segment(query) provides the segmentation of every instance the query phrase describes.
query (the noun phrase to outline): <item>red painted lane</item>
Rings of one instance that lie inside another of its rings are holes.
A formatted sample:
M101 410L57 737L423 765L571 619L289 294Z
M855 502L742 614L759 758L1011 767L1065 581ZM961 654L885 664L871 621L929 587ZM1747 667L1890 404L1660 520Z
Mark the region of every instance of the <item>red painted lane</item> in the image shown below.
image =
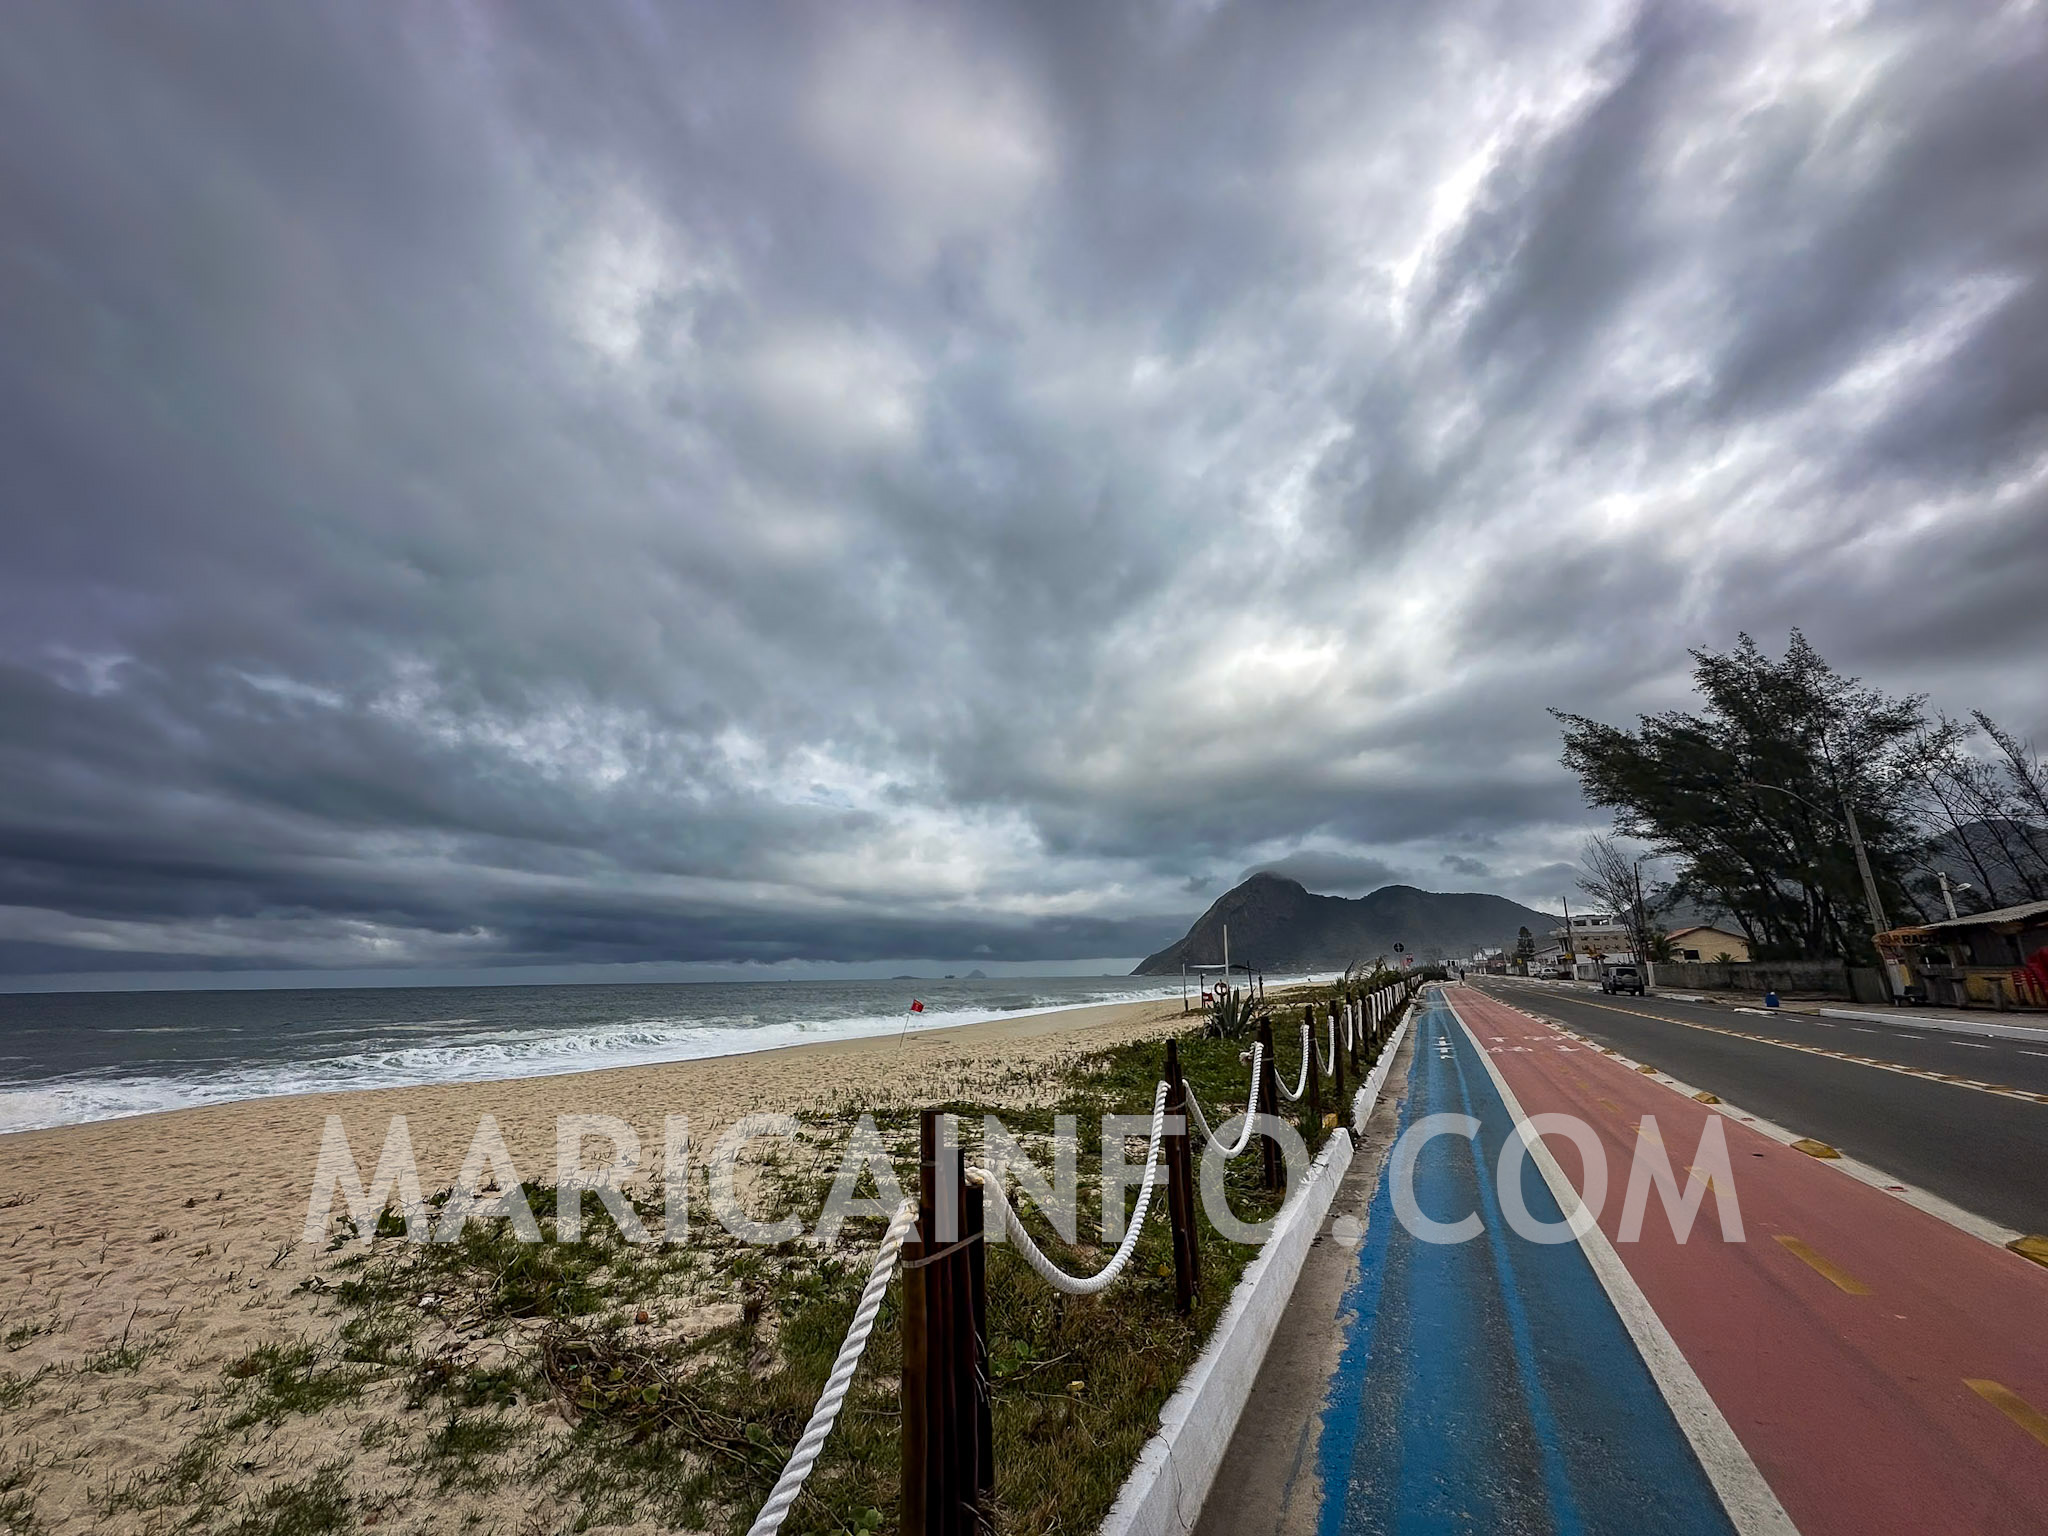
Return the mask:
M2048 1532L2048 1447L2014 1415L2048 1414L2048 1271L1969 1235L1702 1105L1470 988L1453 987L1455 1005L1530 1115L1551 1111L1575 1115L1593 1127L1608 1156L1609 1190L1598 1220L1632 1275L1804 1536L1901 1532L1979 1536ZM1709 1117L1723 1124L1746 1241L1724 1242L1712 1192L1682 1246L1654 1193L1639 1242L1618 1241L1623 1197L1645 1114L1654 1116L1674 1173L1683 1184ZM1584 1188L1578 1151L1555 1135L1547 1143L1578 1189ZM1790 1237L1863 1295L1845 1290L1779 1240ZM2019 1400L2002 1408L1969 1382L1996 1382Z

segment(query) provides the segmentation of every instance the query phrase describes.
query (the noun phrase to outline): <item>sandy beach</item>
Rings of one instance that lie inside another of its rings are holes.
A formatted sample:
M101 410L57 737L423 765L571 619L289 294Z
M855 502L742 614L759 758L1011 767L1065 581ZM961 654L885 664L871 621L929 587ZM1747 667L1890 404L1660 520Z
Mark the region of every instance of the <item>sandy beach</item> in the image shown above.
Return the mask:
M553 1182L556 1116L575 1112L617 1115L636 1127L646 1151L640 1178L656 1176L664 1115L689 1115L693 1147L705 1149L734 1118L760 1111L818 1114L956 1100L1017 1109L1045 1102L1051 1071L1081 1052L1166 1034L1181 1018L1177 1000L1089 1007L886 1038L858 1039L671 1064L537 1078L266 1099L0 1136L0 1435L24 1491L34 1531L168 1528L167 1518L108 1516L105 1491L127 1479L150 1477L172 1460L220 1386L223 1367L265 1344L282 1344L332 1331L331 1311L301 1287L325 1259L298 1242L326 1117L339 1115L367 1175L393 1115L406 1115L425 1189L451 1183L481 1116L494 1115L523 1178ZM283 1479L335 1453L286 1425L242 1467L251 1478ZM511 1507L479 1506L521 1528Z

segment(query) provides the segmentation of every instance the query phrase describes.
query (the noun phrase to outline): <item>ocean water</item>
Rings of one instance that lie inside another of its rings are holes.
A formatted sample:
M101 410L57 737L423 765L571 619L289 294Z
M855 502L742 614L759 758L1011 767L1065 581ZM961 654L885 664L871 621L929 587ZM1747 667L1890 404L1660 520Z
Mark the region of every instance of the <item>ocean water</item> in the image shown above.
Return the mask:
M1180 978L1033 977L980 980L700 983L298 990L95 992L0 995L0 1133L273 1095L541 1075L717 1056L805 1042L919 1030L1100 1003L1179 995ZM906 1013L913 995L925 1003L924 1013Z

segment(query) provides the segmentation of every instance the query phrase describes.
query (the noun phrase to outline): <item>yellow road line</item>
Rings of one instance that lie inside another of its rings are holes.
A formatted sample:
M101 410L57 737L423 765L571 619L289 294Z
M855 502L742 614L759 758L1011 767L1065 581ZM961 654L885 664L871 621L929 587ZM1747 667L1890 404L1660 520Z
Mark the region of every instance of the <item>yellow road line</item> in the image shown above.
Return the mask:
M1592 1002L1582 998L1571 998L1572 1003L1618 1013L1639 1020L1651 1020L1841 1061L1966 1088L2024 1102L2048 1104L2048 1095L2019 1090L2010 1086L1963 1078L1931 1069L1919 1068L1831 1049L1693 1021ZM1651 1072L1657 1069L1644 1067L1638 1071ZM1601 1050L1611 1052L1610 1048L1601 1046Z
M2004 1413L2009 1419L2042 1444L2048 1447L2048 1417L1998 1382L1986 1379L1965 1379L1965 1384L1981 1398Z
M2040 1234L2025 1234L2005 1244L2009 1250L2037 1264L2048 1267L2048 1237Z
M1775 1240L1792 1254L1848 1295L1870 1295L1869 1288L1816 1252L1799 1238L1785 1234L1777 1234Z

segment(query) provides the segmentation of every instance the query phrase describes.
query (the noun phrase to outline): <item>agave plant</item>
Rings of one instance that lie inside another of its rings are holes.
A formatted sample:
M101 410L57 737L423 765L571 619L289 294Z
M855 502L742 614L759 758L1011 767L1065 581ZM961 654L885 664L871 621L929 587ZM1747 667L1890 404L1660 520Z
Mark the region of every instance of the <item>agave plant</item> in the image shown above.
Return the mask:
M1210 1008L1205 1021L1204 1032L1210 1039L1245 1040L1256 1034L1261 1023L1270 1018L1272 1009L1265 1001L1256 999L1250 990L1223 988Z

